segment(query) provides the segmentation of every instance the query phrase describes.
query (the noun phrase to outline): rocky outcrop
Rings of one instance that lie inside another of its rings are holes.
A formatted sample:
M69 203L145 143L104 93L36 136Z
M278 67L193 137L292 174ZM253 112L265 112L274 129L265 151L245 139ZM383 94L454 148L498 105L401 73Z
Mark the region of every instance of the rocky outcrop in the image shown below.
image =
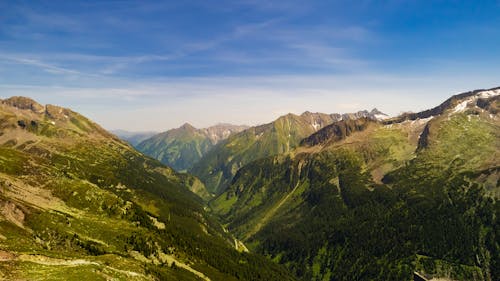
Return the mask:
M379 120L383 119L388 118L388 115L380 111L376 108L375 108L370 111L366 110L359 111L354 113L346 113L341 115L341 120L353 120L361 118L366 118L374 120Z
M368 118L358 118L360 119L345 120L339 121L327 126L315 133L301 141L301 145L305 145L309 146L320 145L330 142L338 141L344 139L349 136L353 133L365 130L369 125L375 123L375 121Z
M14 203L9 201L0 201L0 215L8 221L9 221L22 228L24 228L24 223L25 215L21 208L20 207Z
M48 136L58 136L63 137L64 133L59 134L58 129L62 128L69 129L73 132L85 133L118 139L102 128L88 119L78 113L66 108L54 105L42 105L31 99L26 97L14 96L0 101L0 108L6 112L10 112L7 116L0 121L0 128L4 129L8 128L13 129L18 128L26 130L36 134L42 134ZM18 118L9 118L14 114Z
M41 113L44 111L45 107L30 98L18 96L15 96L1 101L2 104L8 105L23 110L30 110L36 113Z
M492 96L494 97L486 98L480 98L476 101L476 105L481 108L491 113L492 114L498 114L500 111L500 96Z
M428 147L429 143L429 139L430 129L429 123L427 123L419 137L418 142L417 150L420 150L425 148Z
M221 123L207 128L201 129L200 130L203 134L207 136L211 142L214 145L221 141L226 139L231 135L234 133L240 132L250 127L243 125L234 125L225 123Z

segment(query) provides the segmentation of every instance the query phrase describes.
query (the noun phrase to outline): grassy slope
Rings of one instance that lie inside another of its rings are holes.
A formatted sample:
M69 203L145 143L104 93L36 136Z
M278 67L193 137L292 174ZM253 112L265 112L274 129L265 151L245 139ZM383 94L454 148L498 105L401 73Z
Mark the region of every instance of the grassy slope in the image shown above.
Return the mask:
M156 159L178 171L185 171L190 169L194 163L197 163L203 155L207 153L213 146L209 138L196 130L195 128L186 128L186 126L180 128L171 130L167 132L156 135L143 141L136 146L138 150Z
M345 140L323 149L301 148L288 156L277 156L253 162L240 170L229 189L212 203L212 208L227 221L229 228L254 249L284 264L306 280L410 280L412 270L464 280L495 280L499 278L498 214L498 203L491 197L498 193L499 126L497 121L484 114L465 112L449 116L443 116L430 122L429 146L415 153L419 133L425 124L413 121L375 128L353 135Z
M217 145L202 158L193 168L191 172L202 180L210 191L217 194L223 192L239 169L246 164L258 159L288 152L298 146L299 142L305 137L315 132L314 128L306 118L291 114L279 118L272 123L248 129L232 136Z
M0 277L8 279L19 278L33 280L74 280L89 279L96 280L114 278L121 280L149 280L153 279L194 280L199 276L205 276L213 280L256 280L265 278L292 279L286 272L259 257L238 252L232 248L232 239L215 220L204 212L202 201L185 187L189 180L156 161L146 158L78 114L68 111L68 118L54 119L45 115L1 105L0 164ZM262 269L257 274L255 268ZM172 266L173 260L178 265Z
M233 183L228 190L214 200L211 205L215 212L224 217L225 221L233 222L229 227L243 237L249 237L244 228L249 229L263 217L272 210L297 186L302 187L295 190L293 196L281 204L288 203L293 204L293 198L301 201L301 194L309 184L310 177L315 177L324 169L326 174L331 167L322 165L331 158L331 151L341 148L350 151L358 151L365 160L363 168L373 172L373 177L380 178L380 174L394 169L411 158L416 147L416 143L412 144L408 139L408 134L398 129L382 127L377 125L364 132L358 133L319 152L313 149L300 148L289 154L266 158L251 163L240 170L235 177ZM338 177L328 178L320 177L327 182L338 182ZM281 208L285 210L290 207L286 206ZM311 170L318 170L313 174ZM243 229L238 228L242 224Z

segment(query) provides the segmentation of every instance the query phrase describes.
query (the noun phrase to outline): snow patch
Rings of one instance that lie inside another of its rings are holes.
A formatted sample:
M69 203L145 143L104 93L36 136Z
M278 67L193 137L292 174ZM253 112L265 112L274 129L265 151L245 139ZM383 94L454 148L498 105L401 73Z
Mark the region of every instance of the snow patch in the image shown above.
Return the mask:
M427 118L417 119L412 121L411 124L413 126L417 126L428 123L428 122L434 118L434 116L431 116Z
M429 116L431 117L420 119L422 122L426 123L435 117L433 116Z
M430 116L430 117L420 119L410 120L406 120L398 124L405 126L410 126L411 128L415 128L425 124L429 122L430 120L434 118L434 116ZM392 128L387 126L389 125L386 125L386 128Z
M316 122L316 119L312 125L315 131L317 131L320 127L321 129L321 125L320 124Z
M456 113L465 111L467 107L468 104L476 102L479 98L489 98L500 95L500 89L496 89L498 90L489 90L480 92L477 94L467 98L461 102L457 105L455 107L452 112L452 113Z
M453 109L453 113L461 112L465 110L467 106L467 105L471 100L472 99L468 99L460 103Z
M500 89L495 89L497 90L489 90L480 92L477 96L480 98L488 98L500 95Z
M390 116L383 114L375 114L374 117L378 120L384 120L390 118Z

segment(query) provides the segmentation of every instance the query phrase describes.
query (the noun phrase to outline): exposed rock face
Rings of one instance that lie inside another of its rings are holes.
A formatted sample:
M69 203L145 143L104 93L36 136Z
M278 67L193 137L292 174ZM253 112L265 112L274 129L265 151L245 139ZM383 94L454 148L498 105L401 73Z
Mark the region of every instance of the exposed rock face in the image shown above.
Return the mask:
M71 115L71 110L61 107L53 105L48 105L44 106L29 98L25 97L16 96L1 101L2 104L14 107L23 110L28 110L38 114L44 114L48 117L52 119L57 119L61 120L68 119Z
M342 116L339 114L330 114L318 113L314 113L307 111L303 113L299 116L302 118L314 128L314 132L330 124L335 121L341 120Z
M9 221L13 223L22 228L24 228L24 223L25 215L23 211L15 204L11 202L7 201L0 201L0 214Z
M486 98L480 98L476 101L476 105L481 108L488 111L492 114L498 114L499 111L500 113L500 96L492 96L494 97Z
M1 103L15 107L19 109L26 110L30 110L37 113L41 113L46 109L42 105L31 99L26 97L15 96L1 101Z
M36 134L42 134L48 136L64 136L68 131L60 130L61 128L72 129L72 132L78 132L116 138L96 124L83 116L69 109L53 105L42 105L31 99L26 97L16 96L0 101L0 112L10 112L3 120L0 120L0 128L18 128L26 130ZM15 114L16 118L11 117Z
M341 120L352 120L362 118L366 118L374 120L379 120L388 118L388 115L382 112L375 108L370 111L364 110L353 113L349 113L343 114L341 116Z
M365 130L371 123L375 123L376 122L368 118L363 117L363 118L339 121L327 126L301 141L301 145L308 145L310 146L323 144L327 142L331 142L338 141L344 139L353 133Z
M54 119L63 120L67 119L71 117L71 111L62 107L57 106L48 104L50 105L46 105L45 112L48 117Z
M419 137L418 141L418 145L417 150L419 150L425 148L429 145L429 140L430 128L429 123L427 123Z
M248 126L242 125L235 125L223 123L206 128L202 129L200 129L201 132L207 136L214 145L216 144L222 140L227 139L231 134L239 132L249 128Z

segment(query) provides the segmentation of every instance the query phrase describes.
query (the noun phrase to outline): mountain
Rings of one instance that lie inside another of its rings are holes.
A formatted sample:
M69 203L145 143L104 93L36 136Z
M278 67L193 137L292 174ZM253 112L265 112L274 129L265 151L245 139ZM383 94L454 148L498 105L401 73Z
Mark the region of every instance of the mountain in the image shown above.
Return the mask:
M28 98L13 97L0 101L0 279L5 280L295 280L288 271L262 257L236 250L237 242L206 209L202 200L189 190L199 184L193 176L178 173L155 160L144 156L122 141L85 117L68 109L52 105L43 106Z
M187 123L180 127L153 136L143 141L136 146L139 151L156 159L178 171L185 171L190 169L195 164L210 150L219 142L227 138L232 134L239 132L247 128L247 126L240 126L228 124L220 124L199 130Z
M302 140L300 146L285 153L249 162L238 170L227 190L211 202L211 208L227 223L227 228L246 244L248 248L286 266L302 280L411 280L414 273L441 280L500 280L500 206L498 201L500 197L500 87L488 90L477 90L454 96L433 109L382 120L363 119L336 121Z
M387 116L375 109L371 111L360 111L356 113L346 114L329 114L305 112L301 115L289 114L280 117L276 120L270 123L253 127L231 136L217 145L203 156L194 166L190 171L202 180L210 191L217 194L223 192L239 169L248 163L261 158L279 154L286 153L298 146L301 140L335 121L356 119L361 117L376 119Z
M206 128L198 129L205 135L206 135L213 145L215 145L221 141L226 139L231 135L235 133L237 133L249 128L248 126L244 125L235 125L224 123L219 123L219 124Z
M120 138L121 139L127 142L133 146L136 146L141 142L159 133L155 132L134 132L123 130L111 130L110 132L114 134Z

